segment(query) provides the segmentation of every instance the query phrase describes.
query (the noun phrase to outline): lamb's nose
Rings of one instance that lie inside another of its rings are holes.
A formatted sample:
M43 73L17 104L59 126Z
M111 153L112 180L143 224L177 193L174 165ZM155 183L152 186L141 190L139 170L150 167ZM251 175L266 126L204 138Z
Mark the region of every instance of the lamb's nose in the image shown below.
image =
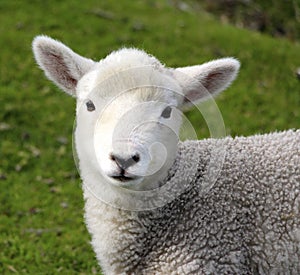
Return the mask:
M140 158L140 155L137 153L136 153L128 158L121 157L113 153L111 153L110 156L111 160L115 162L120 168L124 169L124 170L133 165L139 162Z

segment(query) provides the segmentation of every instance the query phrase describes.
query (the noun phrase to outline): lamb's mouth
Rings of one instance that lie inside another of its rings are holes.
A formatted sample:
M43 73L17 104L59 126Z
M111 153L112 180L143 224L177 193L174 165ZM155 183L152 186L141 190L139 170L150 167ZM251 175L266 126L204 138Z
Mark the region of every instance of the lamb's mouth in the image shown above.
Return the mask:
M114 176L109 176L112 178L121 182L126 182L138 179L140 177L133 176L135 177L130 177L123 175L112 175Z

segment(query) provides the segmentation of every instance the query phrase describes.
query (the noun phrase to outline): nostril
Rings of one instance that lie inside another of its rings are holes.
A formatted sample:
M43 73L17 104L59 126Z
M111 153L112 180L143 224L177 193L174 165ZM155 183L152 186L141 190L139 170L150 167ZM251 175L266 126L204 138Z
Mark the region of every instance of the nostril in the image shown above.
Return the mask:
M135 163L139 162L140 158L140 156L137 152L136 154L132 156L133 161L137 162Z
M112 161L116 163L117 165L118 166L123 169L126 169L131 166L140 161L140 155L137 153L132 156L128 158L121 157L115 154L111 153L110 153L109 157Z
M113 153L110 153L110 159L113 161L117 160L116 159Z

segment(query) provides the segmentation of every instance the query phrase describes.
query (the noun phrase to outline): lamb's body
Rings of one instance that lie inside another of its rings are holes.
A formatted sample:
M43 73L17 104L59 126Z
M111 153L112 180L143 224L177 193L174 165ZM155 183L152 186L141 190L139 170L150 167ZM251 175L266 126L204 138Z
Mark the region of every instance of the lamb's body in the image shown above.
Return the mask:
M75 135L76 147L86 202L86 222L92 237L92 243L102 268L108 274L300 274L300 130L242 138L212 139L179 143L177 139L181 122L180 110L220 92L228 87L237 74L240 62L231 58L220 59L200 65L177 68L167 68L156 59L142 51L134 49L124 49L112 54L102 61L97 62L81 57L62 44L47 37L36 37L33 46L37 61L48 77L66 92L77 98L77 119Z
M170 172L171 176L170 181L180 178L188 178L186 170L182 170L181 164L197 162L197 173L192 175L193 180L184 182L186 190L176 199L162 208L141 212L133 212L117 209L102 203L85 189L86 207L86 223L93 237L92 243L102 267L107 274L131 273L136 274L256 274L299 274L300 268L300 130L248 137L230 138L219 140L188 141L181 144L176 161ZM226 147L226 157L217 181L205 192L201 189L212 149L221 144Z

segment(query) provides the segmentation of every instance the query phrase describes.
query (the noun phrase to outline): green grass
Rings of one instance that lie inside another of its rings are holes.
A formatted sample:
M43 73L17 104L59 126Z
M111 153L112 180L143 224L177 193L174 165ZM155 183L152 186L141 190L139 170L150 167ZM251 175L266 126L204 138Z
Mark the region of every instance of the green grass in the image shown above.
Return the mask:
M239 59L242 64L240 75L231 88L217 99L217 103L222 113L227 133L231 135L247 135L300 127L300 82L295 75L295 71L300 65L300 48L299 44L222 24L207 14L193 9L182 11L163 1L25 1L1 0L0 5L1 18L0 31L1 61L0 112L0 273L9 274L90 274L100 272L93 252L89 244L90 238L85 228L83 217L83 203L80 182L72 157L72 135L75 101L61 92L45 78L34 62L31 50L31 42L36 34L45 34L60 39L79 53L97 60L121 46L133 46L142 48L156 56L169 66L182 66L202 63L211 59L226 56L233 56ZM208 133L204 122L197 112L191 111L188 115L200 137L206 137Z

